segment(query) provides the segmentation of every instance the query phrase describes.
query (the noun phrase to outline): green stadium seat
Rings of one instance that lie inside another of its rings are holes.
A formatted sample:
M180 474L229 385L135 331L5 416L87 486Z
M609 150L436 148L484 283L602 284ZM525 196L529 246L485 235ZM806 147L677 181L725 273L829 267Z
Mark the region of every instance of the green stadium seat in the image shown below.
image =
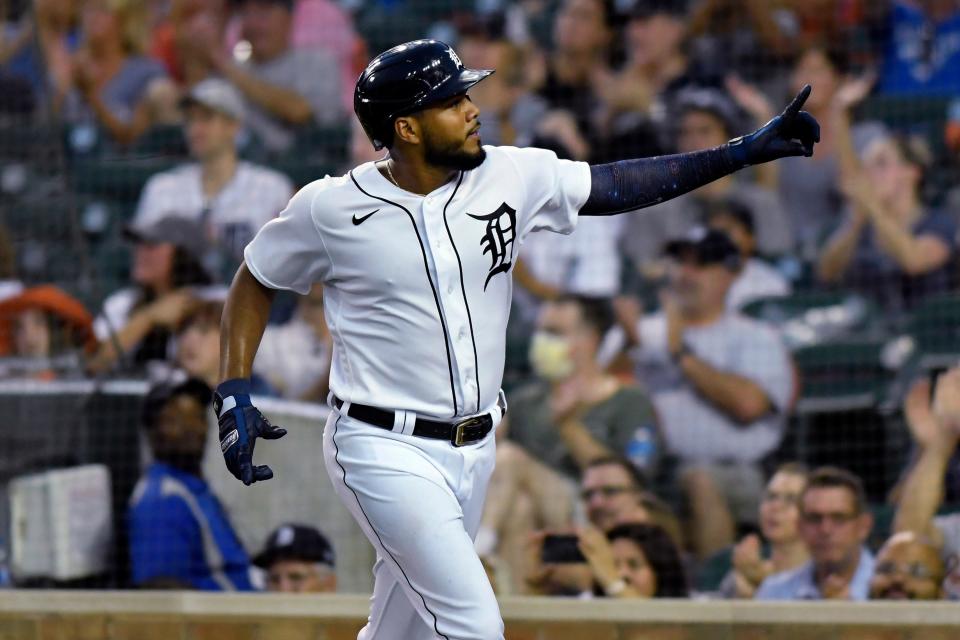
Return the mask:
M895 96L875 95L866 100L861 106L858 114L862 119L880 121L894 129L922 135L927 138L935 154L940 155L944 149L944 137L943 133L948 113L948 106L953 98L949 96Z
M907 331L914 341L917 365L922 370L938 369L956 364L960 357L960 295L950 294L927 299L912 312L907 323Z
M136 202L145 183L152 175L179 165L183 160L174 158L88 157L76 159L71 165L71 180L73 188L80 193L97 195L117 201Z
M795 293L788 296L763 298L748 304L742 311L748 316L779 327L788 345L792 349L844 339L851 336L865 336L878 337L884 335L883 318L873 302L857 294L840 291L809 291Z
M350 136L350 129L346 125L326 127L307 127L298 131L295 143L291 150L281 155L265 158L265 164L286 174L297 186L301 186L330 174L337 174L347 161Z
M893 373L884 365L882 357L886 341L882 339L860 338L849 338L802 348L794 352L794 361L800 373L801 390L796 409L797 414L831 413L875 407L886 395L887 390L894 377Z

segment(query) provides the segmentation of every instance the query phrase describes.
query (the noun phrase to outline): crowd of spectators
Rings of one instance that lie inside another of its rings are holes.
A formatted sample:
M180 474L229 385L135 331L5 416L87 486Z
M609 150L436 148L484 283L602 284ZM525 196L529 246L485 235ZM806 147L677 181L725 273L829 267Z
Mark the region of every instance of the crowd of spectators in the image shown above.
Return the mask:
M131 586L328 592L336 589L334 553L320 522L278 525L252 560L202 473L212 387L218 382L219 324L225 293L246 244L303 183L378 157L350 114L356 74L384 42L383 15L408 16L420 35L450 40L467 66L498 70L470 93L480 110L484 143L547 147L565 158L597 162L715 147L764 123L805 83L814 88L806 107L824 127L815 155L748 169L636 214L582 220L573 235L534 234L517 256L506 377L510 413L498 433L497 461L476 546L500 592L594 597L715 597L773 599L960 599L960 516L948 507L960 494L960 372L952 370L931 383L924 365L909 374L921 382L891 396L915 445L910 460L891 459L879 496L851 459L814 460L797 444L796 415L807 382L797 349L838 338L811 325L803 340L755 310L770 300L816 295L858 300L881 311L872 331L897 336L925 303L957 293L960 186L960 0L575 0L457 3L372 0L5 0L0 12L0 217L49 183L17 187L1 132L33 127L62 130L62 190L83 192L82 169L110 159L109 171L156 166L137 182L135 203L102 188L92 196L110 202L111 223L68 240L95 257L111 232L128 258L118 282L91 273L36 279L20 243L0 235L0 376L45 381L66 377L144 377L151 382L140 422L150 455L125 517ZM332 347L320 285L298 299L280 297L253 368L255 393L298 401L325 403ZM835 385L858 372L849 366L834 373ZM830 424L842 429L846 415L835 413Z

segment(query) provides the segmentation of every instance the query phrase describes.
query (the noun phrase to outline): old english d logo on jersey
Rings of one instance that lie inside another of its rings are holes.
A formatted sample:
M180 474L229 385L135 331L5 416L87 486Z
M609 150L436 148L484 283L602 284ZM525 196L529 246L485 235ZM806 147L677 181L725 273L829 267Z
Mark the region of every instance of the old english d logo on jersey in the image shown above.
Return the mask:
M466 214L475 219L487 222L486 231L480 243L483 248L483 253L490 253L492 262L491 267L484 284L484 291L492 277L500 273L506 273L512 265L512 254L516 233L516 211L504 202L498 209L489 214L483 215Z

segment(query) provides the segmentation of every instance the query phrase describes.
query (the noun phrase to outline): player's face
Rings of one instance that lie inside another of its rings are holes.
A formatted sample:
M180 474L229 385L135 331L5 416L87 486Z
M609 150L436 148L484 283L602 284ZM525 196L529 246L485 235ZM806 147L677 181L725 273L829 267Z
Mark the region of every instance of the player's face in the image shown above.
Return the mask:
M774 475L769 482L761 499L760 510L760 524L763 535L767 540L774 544L795 541L798 536L798 528L799 514L798 503L805 481L802 476L789 473L779 472Z
M278 560L269 567L267 575L267 590L271 592L288 593L328 593L336 590L336 583L335 574L327 567L316 563L296 560Z
M841 487L824 487L811 489L805 492L802 500L800 526L801 535L815 563L828 568L844 566L858 557L860 546L869 533L871 523L870 516L857 512L854 498L850 491Z
M585 470L581 484L581 497L584 503L589 521L601 531L607 531L618 524L626 522L646 522L649 517L639 502L637 489L633 485L633 480L625 470L616 465L600 465Z
M870 599L901 600L935 600L940 598L944 571L942 559L935 549L912 536L900 536L890 539L877 556L874 575L870 585Z
M657 587L657 577L642 550L636 543L628 539L621 538L611 542L615 566L621 578L638 592L642 598L650 598L655 595Z
M482 147L480 132L479 110L466 94L460 94L436 106L424 110L418 114L421 130L424 158L429 165L456 170L471 170L479 166L487 156Z

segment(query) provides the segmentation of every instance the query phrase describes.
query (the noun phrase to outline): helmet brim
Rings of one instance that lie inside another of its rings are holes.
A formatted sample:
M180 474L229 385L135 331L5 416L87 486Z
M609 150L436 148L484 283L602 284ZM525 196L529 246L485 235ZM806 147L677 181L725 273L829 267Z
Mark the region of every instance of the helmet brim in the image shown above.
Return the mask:
M451 77L433 91L423 100L409 108L395 114L392 117L410 114L430 107L460 94L465 93L472 87L496 71L492 69L473 69L463 68L458 75Z

